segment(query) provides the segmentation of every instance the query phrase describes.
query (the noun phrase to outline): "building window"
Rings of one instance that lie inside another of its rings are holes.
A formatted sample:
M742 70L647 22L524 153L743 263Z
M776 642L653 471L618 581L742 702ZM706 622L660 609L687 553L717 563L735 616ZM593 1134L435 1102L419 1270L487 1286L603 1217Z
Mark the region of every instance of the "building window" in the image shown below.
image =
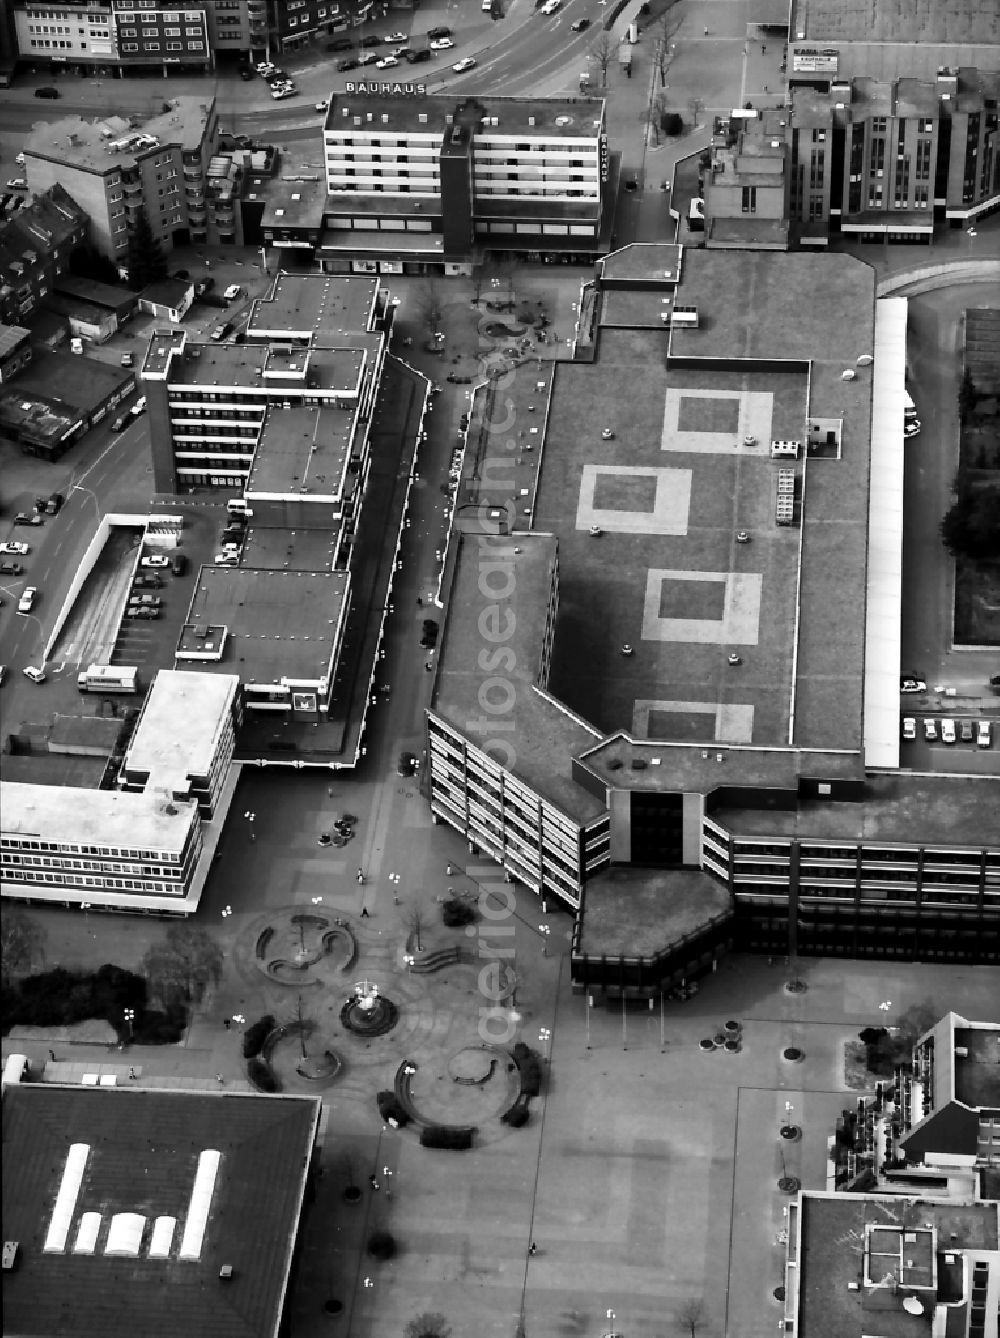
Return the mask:
M741 205L743 213L755 213L756 209L756 187L742 187L742 203Z

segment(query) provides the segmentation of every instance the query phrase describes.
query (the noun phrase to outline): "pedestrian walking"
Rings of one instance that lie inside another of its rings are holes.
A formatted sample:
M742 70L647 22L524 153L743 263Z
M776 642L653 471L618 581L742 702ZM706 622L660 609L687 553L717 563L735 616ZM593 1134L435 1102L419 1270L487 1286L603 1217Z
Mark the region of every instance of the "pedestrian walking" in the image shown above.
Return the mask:
M130 1067L128 1072L128 1076L129 1080L136 1080L137 1076L134 1068Z
M529 1256L535 1256L537 1252L537 1247L533 1240L529 1246L528 1252Z
M216 1079L219 1084L224 1084L224 1076L220 1073L216 1075Z
M365 906L361 909L360 918L370 918L368 908Z
M416 602L418 607L423 607L423 602L422 597L417 596Z
M232 1023L231 1019L225 1018L223 1021L224 1028L228 1031L231 1029Z
M49 1050L50 1061L56 1062L56 1057L54 1052L51 1048Z

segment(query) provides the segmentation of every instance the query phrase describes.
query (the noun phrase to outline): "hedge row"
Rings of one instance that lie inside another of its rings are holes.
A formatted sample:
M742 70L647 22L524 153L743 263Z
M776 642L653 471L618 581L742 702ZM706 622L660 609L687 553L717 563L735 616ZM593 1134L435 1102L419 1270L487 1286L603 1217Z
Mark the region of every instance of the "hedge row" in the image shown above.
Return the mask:
M104 964L94 972L74 972L61 967L28 976L17 985L3 990L0 1006L4 1035L15 1025L50 1027L67 1026L93 1019L103 1019L114 1027L120 1041L141 1044L169 1044L180 1040L187 1024L187 1014L183 1006L164 1011L146 1009L147 987L143 977L111 964ZM134 1015L130 1025L125 1022L125 1009L130 1009Z
M465 1150L471 1148L473 1140L474 1127L427 1126L421 1130L420 1139L421 1147L456 1150Z
M259 1055L268 1036L275 1026L275 1019L273 1015L265 1015L246 1029L243 1039L243 1056L249 1059Z
M541 1088L542 1074L542 1064L539 1054L524 1043L519 1041L513 1046L513 1055L519 1071L521 1084L520 1093L522 1097L533 1097L538 1096Z

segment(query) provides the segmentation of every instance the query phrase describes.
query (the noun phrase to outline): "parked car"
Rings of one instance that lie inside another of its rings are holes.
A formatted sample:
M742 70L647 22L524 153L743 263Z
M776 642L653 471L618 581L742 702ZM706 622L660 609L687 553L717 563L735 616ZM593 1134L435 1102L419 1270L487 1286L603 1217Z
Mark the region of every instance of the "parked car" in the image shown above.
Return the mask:
M977 730L977 744L979 748L990 748L992 739L991 736L991 722L987 720L979 720Z
M424 619L422 626L422 634L420 642L421 647L426 648L433 648L436 644L439 630L437 621L431 619Z
M133 417L139 417L145 412L147 405L147 401L145 396L141 396L131 408L130 412Z
M348 37L340 37L334 39L326 44L326 51L332 53L351 50L353 47L353 41Z
M348 58L337 61L336 70L339 72L345 72L359 67L359 60L356 58Z
M16 178L7 181L6 185L9 190L25 191L29 188L26 179Z
M376 68L383 69L398 67L399 62L396 56L390 54L381 58L376 61Z
M404 751L399 754L397 765L397 772L400 776L409 777L415 773L416 769L417 760L414 754L410 752Z
M947 744L954 744L956 741L956 729L954 720L950 718L944 718L941 723L941 737L943 742Z
M153 573L151 574L138 574L133 579L133 587L138 589L149 588L155 589L163 587L163 579L157 574Z
M224 550L215 554L213 560L213 565L231 566L238 565L239 559L239 553L231 550Z
M186 555L179 553L175 553L171 559L170 565L174 575L179 576L183 576L187 570L188 561Z
M912 741L916 739L916 719L911 717L905 717L902 723L902 731L903 739L907 741Z
M430 49L433 51L441 51L453 48L455 44L451 38L441 38L430 41Z
M427 35L428 39L433 40L441 39L452 36L452 30L447 26L437 26L428 30Z
M34 90L34 97L51 100L56 100L60 98L60 94L58 90L51 86L43 86Z
M36 587L28 586L23 591L19 599L17 611L22 614L30 613L33 607L37 591Z
M46 681L46 675L43 669L32 666L26 666L22 671L25 677L37 684L42 683Z
M120 364L122 368L130 368L134 367L135 359L134 353L130 351L126 351L121 354Z
M900 680L900 693L907 694L925 692L927 689L926 681L910 676L902 676Z
M128 418L126 415L120 415L112 421L112 431L116 433L121 432L127 426Z
M381 47L383 41L377 36L370 34L360 39L359 46L363 48Z
M149 554L144 556L140 560L140 567L149 569L162 568L169 565L169 560L167 556L160 554Z
M17 153L15 160L16 165L20 167L24 167L26 161L24 151Z
M315 110L320 113L325 113L328 111L330 103L329 99L324 99L315 103Z
M428 48L422 48L414 51L408 59L410 63L420 63L432 60L433 52Z
M578 33L586 31L590 25L590 18L581 18L571 24L571 31Z
M24 570L23 566L17 562L0 562L0 574L18 576L22 575Z
M155 606L131 605L126 609L126 616L130 618L145 619L159 619L161 610Z
M230 284L224 291L223 297L228 301L233 301L240 297L243 293L243 289L241 285L237 284Z
M959 737L963 743L970 743L973 741L975 734L974 724L972 720L968 719L964 719L959 722Z
M406 35L401 32L395 32L384 37L383 41L387 44L398 44L406 41Z
M366 51L359 55L357 64L360 66L365 66L376 63L378 58L373 51Z
M27 556L31 550L28 544L16 541L7 541L0 544L0 553Z
M13 525L18 526L28 525L29 526L41 526L44 522L44 517L37 513L31 514L24 512L18 512L13 519Z
M926 741L935 741L937 737L936 720L932 717L926 717L924 720L924 736Z
M297 89L281 86L272 89L271 94L273 100L281 100L293 96L297 93Z
M469 56L464 58L456 63L452 67L453 71L460 73L467 71L475 67L477 63L474 57Z

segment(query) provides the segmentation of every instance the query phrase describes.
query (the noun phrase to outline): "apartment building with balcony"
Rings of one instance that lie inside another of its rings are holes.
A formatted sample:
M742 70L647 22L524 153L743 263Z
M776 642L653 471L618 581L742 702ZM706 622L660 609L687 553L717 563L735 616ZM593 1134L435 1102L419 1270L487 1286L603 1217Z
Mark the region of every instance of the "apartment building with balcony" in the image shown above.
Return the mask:
M60 182L55 181L46 189L35 189L34 198L23 210L0 225L0 323L13 326L27 324L39 310L45 299L51 296L59 279L67 274L71 252L88 240L90 226L86 212L69 194Z
M324 236L318 254L327 272L467 273L488 252L518 255L528 260L594 260L609 249L613 196L603 100L595 98L540 99L428 95L421 84L398 85L361 81L333 97L323 131L328 196Z
M390 10L409 10L417 7L413 0L257 0L259 7L266 10L268 47L271 56L317 46L334 37L365 29L365 25L386 17Z
M899 630L884 610L898 607L898 514L887 502L902 487L906 301L876 299L873 271L850 257L636 245L607 257L581 303L577 360L482 386L474 401L465 452L474 462L456 501L452 578L427 723L431 812L539 895L559 898L577 913L571 968L578 988L642 993L675 986L727 950L1000 962L1000 780L991 774L917 774L900 770Z
M206 175L218 142L219 126L214 99L185 96L172 99L163 112L151 117L108 117L98 121L71 116L35 129L24 144L25 170L32 191L39 192L59 183L90 219L92 243L122 267L127 259L129 227L144 209L154 234L167 252L175 246L210 241L209 212L206 200Z

